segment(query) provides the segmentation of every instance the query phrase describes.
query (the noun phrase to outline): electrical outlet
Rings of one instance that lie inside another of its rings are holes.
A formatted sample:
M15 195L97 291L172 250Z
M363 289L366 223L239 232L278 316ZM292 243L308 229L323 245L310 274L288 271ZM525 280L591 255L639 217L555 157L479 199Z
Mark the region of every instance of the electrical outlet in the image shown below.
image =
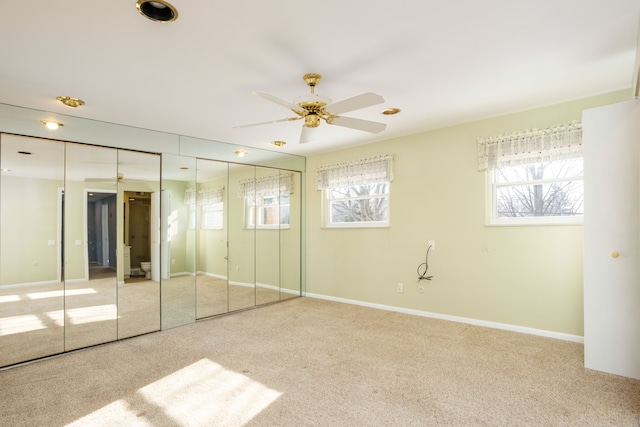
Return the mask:
M428 246L429 246L431 251L434 251L435 249L435 241L433 240L429 240L428 242Z
M398 283L397 286L397 292L399 293L403 293L404 288L403 283Z

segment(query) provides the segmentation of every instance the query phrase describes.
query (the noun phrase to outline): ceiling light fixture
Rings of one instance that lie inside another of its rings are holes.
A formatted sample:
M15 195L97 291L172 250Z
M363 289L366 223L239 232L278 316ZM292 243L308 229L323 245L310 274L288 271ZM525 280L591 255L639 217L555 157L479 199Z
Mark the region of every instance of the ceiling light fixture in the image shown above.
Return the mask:
M41 123L51 130L55 130L62 126L64 126L63 124L58 122L47 120L41 120Z
M280 147L284 146L286 143L285 141L281 141L277 140L279 141L272 141L271 144L275 146Z
M385 115L393 115L397 114L402 110L398 108L386 108L388 109L384 109L381 113Z
M237 157L244 157L247 153L248 155L248 152L243 150L238 150L234 152Z
M0 169L1 172L7 172L5 173L11 172L11 169L1 168L3 169Z
M140 14L153 21L164 23L175 21L178 17L178 11L173 5L163 0L150 1L148 0L137 0L136 7Z
M56 99L65 105L69 107L76 108L79 106L85 105L85 101L82 100L77 98L74 98L66 96L58 96Z

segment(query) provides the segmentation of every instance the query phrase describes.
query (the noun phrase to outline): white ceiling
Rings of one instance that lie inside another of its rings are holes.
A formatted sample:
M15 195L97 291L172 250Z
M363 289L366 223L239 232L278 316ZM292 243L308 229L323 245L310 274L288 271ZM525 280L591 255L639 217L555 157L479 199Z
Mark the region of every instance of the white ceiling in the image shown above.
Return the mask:
M159 24L138 14L134 0L2 1L3 22L0 28L0 103L21 106L201 138L275 150L268 142L281 139L288 143L281 151L304 155L377 141L488 117L632 87L636 58L640 4L639 0L458 0L449 2L429 0L327 0L317 3L294 0L250 1L170 0L180 13L175 23ZM250 94L254 91L266 92L290 102L309 91L301 76L312 71L325 76L315 91L336 101L371 91L384 96L385 103L344 115L388 123L385 131L376 135L321 123L315 143L298 144L302 120L241 129L231 126L291 117L292 113L282 106ZM61 95L82 98L87 104L73 111L54 100ZM403 111L394 117L379 114L385 107L399 107Z

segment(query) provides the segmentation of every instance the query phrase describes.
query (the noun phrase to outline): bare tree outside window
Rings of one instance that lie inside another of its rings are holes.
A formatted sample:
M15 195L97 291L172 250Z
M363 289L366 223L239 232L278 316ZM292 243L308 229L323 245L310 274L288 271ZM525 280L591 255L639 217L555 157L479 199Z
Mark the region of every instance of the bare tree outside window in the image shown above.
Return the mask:
M513 217L521 217L576 216L583 215L584 198L582 158L501 168L495 171L496 211L498 218Z
M389 209L389 183L387 182L338 188L332 188L328 194L330 223L351 223L374 222L387 222Z

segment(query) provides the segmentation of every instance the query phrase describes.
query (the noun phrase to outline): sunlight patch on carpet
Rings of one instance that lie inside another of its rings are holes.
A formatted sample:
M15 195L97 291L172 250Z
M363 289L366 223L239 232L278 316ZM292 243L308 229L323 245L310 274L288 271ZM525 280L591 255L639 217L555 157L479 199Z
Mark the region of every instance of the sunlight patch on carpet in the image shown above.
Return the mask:
M240 426L245 424L280 397L282 393L269 388L245 375L232 371L208 359L202 359L138 390L136 394L114 402L76 421L72 425L85 425L100 426L103 420L109 420L109 425L119 424L126 425L155 425L158 421L170 419L176 426L209 425L229 425Z

